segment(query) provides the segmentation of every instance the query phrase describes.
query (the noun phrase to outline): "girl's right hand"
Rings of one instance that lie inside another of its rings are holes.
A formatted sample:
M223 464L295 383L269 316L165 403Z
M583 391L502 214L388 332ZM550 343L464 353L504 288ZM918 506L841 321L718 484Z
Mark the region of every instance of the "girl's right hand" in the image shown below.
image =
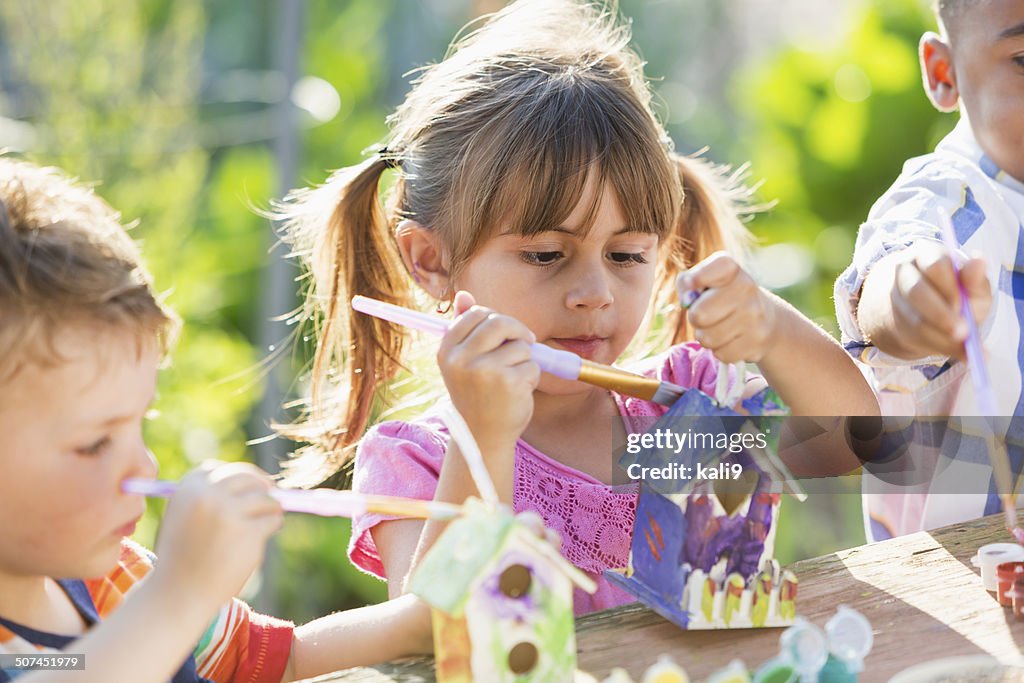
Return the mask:
M468 425L485 454L490 448L512 446L529 424L533 410L533 392L539 383L540 369L531 357L530 345L536 340L534 334L519 321L476 304L469 292L461 291L455 296L454 307L457 316L442 341L437 358L446 385L454 405Z
M273 483L267 474L251 464L208 461L185 476L169 502L160 528L156 545L158 560L153 576L215 610L235 595L262 561L267 540L282 524L281 504L269 495Z

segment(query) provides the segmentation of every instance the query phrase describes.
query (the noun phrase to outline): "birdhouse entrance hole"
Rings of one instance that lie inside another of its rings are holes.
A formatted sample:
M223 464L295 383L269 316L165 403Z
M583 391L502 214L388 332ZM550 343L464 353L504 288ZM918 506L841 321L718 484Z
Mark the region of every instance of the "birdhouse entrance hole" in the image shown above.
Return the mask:
M528 592L532 581L530 570L522 564L514 564L506 568L499 577L499 586L502 593L510 598L520 598Z
M723 507L727 515L731 516L747 498L754 494L758 481L758 474L750 469L745 469L736 480L722 479L714 481L713 486L715 495Z
M538 651L534 644L527 642L521 642L513 647L509 653L508 660L509 670L518 675L529 673L537 664L538 660Z

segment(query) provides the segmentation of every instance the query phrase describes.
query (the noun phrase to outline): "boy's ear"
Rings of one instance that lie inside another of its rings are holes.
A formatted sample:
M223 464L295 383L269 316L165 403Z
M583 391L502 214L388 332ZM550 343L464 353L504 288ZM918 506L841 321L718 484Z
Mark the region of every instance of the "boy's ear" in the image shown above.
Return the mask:
M448 256L440 239L435 232L412 220L402 220L395 229L395 238L404 263L409 272L418 285L434 298L443 299L449 286Z
M948 43L935 32L927 32L922 37L919 44L919 55L922 71L923 84L927 95L935 107L941 112L952 112L958 108L959 94L952 59L952 51Z

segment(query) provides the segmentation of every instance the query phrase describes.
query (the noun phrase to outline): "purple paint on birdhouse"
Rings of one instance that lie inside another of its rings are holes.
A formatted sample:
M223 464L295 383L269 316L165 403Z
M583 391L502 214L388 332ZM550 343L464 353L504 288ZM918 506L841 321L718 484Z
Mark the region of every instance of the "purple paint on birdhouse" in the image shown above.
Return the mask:
M773 545L782 487L760 464L765 462L764 449L756 446L733 448L734 439L726 438L724 442L702 443L688 450L652 449L619 461L624 469L633 464L656 468L687 467L691 477L685 484L646 480L641 483L628 569L622 572L608 572L609 578L682 628L722 628L787 625L792 618L779 612L780 569L773 559ZM781 420L781 416L744 416L715 404L709 397L691 389L655 427L663 429L687 410L696 418L697 431L718 430L727 436L745 430L752 434L767 431ZM782 404L770 390L746 401L744 408L779 412ZM717 476L696 482L696 473L717 467L717 472L742 472L726 486ZM775 449L774 439L766 447Z

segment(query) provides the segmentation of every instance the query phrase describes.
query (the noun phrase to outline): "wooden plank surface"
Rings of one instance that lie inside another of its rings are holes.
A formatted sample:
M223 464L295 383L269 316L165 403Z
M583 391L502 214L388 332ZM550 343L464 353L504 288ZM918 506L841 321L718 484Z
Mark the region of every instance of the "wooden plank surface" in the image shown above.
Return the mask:
M840 603L859 609L872 623L875 641L860 681L887 681L892 675L912 665L954 655L989 654L1007 663L1024 664L1021 648L1024 637L1024 622L1017 622L1010 611L999 606L993 594L987 592L969 560L984 543L1011 540L1004 529L1002 516L996 515L979 520L863 546L796 563L792 567L799 579L798 614L823 627ZM636 678L663 653L671 654L697 681L739 657L753 669L777 653L780 629L757 629L685 632L644 607L632 605L580 617L576 623L580 668L601 679L614 666L624 667ZM316 682L339 681L369 683L420 683L434 680L430 658L409 660L319 677Z

